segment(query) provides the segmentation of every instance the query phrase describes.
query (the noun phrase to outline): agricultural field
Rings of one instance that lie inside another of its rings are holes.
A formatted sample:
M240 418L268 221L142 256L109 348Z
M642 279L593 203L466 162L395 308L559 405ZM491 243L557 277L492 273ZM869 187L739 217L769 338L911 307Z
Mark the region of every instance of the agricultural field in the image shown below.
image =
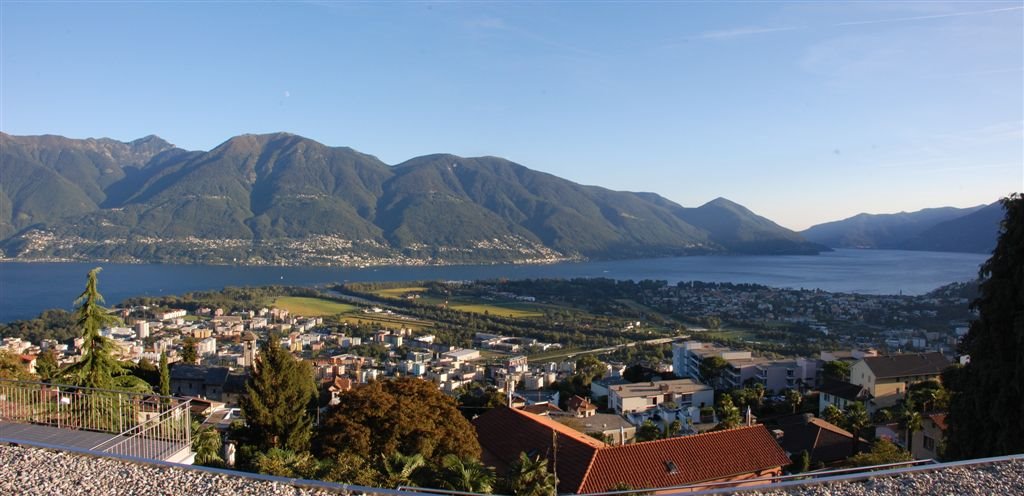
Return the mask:
M543 316L543 308L539 305L515 301L501 302L495 302L469 297L452 297L448 302L448 308L458 311L479 314L486 314L511 318L534 318ZM418 304L430 306L442 306L446 300L440 296L426 294L427 288L414 286L382 289L370 292L379 297L396 299L410 293L424 293L415 300Z
M712 330L705 332L697 333L692 336L697 339L730 339L747 341L754 340L755 337L753 332L739 329L721 329L717 330Z
M322 298L282 296L275 299L273 304L275 307L287 310L292 314L308 317L316 317L331 316L348 313L355 311L358 307L348 304Z
M500 302L496 303L490 302L483 302L479 300L469 300L455 299L449 302L449 308L455 310L469 313L486 314L497 316L513 318L531 318L542 317L544 314L542 309L537 305L527 303L513 302Z
M406 329L420 330L434 326L432 322L416 319L386 314L368 313L357 313L353 312L343 316L342 321L343 322L355 325L360 324L371 324L385 328L391 329L408 328Z
M379 297L397 299L408 293L424 293L428 288L417 286L411 286L409 287L390 288L371 291L369 292Z

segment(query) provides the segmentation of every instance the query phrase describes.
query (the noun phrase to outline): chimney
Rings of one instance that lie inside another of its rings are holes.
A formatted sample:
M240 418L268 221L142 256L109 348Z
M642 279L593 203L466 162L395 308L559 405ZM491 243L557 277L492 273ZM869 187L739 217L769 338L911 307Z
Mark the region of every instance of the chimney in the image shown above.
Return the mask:
M625 430L624 426L620 425L620 446L624 445L625 443Z

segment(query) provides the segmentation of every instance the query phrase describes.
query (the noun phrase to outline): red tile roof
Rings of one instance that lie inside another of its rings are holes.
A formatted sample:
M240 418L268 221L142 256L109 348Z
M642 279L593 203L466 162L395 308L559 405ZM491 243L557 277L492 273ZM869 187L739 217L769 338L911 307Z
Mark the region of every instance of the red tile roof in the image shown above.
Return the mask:
M937 414L932 414L928 416L932 421L940 430L944 431L947 429L946 418L947 415L944 413Z
M549 461L549 471L555 459L556 445L553 441L557 437L557 472L559 479L558 492L576 492L589 467L592 460L599 449L607 446L605 443L548 418L505 407L497 407L473 420L483 452L482 461L495 467L499 474L504 474L510 465L517 460L521 452L532 456L539 455Z
M853 434L820 418L807 418L801 414L780 420L779 428L784 433L780 443L785 450L792 454L796 454L803 450L807 450L812 463L821 462L827 464L844 460L852 454L853 446ZM867 451L870 446L864 439L858 439L858 450Z
M725 478L781 467L789 464L790 460L769 431L762 424L734 429L607 448L599 451L578 492L595 492L611 490L617 483L625 483L635 488L648 488L684 485Z
M586 410L596 410L597 409L588 399L575 395L569 399L567 403L567 407L569 411L573 412L577 411L581 409Z
M556 405L549 403L538 403L540 404L529 405L525 405L518 409L537 415L548 415L551 413L563 413L563 411Z
M563 493L610 491L617 483L625 483L635 488L666 487L726 478L781 467L791 462L770 433L761 425L684 437L613 447L547 418L507 408L495 408L473 421L484 453L483 462L494 465L500 475L523 452L549 459L549 470L557 452L558 491ZM557 451L552 438L557 436Z

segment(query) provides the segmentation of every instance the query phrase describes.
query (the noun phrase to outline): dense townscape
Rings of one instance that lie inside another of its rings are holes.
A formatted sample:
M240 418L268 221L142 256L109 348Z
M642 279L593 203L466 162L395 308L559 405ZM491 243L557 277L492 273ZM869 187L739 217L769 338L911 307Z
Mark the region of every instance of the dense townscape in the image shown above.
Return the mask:
M545 494L755 485L791 474L814 477L837 469L923 463L1019 452L1016 420L978 407L980 399L1016 395L1013 386L994 388L973 372L982 366L1000 370L1004 337L979 337L1006 327L1008 295L1020 295L999 249L982 270L982 282L945 286L923 296L839 294L748 285L602 279L351 283L324 289L282 287L238 288L179 296L132 298L112 310L101 307L97 269L90 271L74 314L49 310L37 319L4 325L0 357L0 428L13 437L68 428L91 451L373 487L429 487L482 493ZM987 469L1019 482L1015 462ZM880 479L863 486L891 491L890 479ZM4 456L26 461L34 455L6 450ZM917 471L903 485L933 477ZM988 415L983 425L969 420Z

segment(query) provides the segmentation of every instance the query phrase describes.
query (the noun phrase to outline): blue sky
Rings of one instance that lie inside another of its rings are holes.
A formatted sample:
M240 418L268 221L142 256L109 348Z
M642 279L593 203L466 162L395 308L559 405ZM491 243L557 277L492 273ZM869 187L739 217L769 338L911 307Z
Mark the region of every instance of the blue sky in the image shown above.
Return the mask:
M723 195L793 230L863 212L882 213L944 205L965 206L988 203L1024 186L1024 2L1007 2L487 2L412 3L294 2L4 2L0 3L0 129L10 134L52 134L129 140L153 133L187 149L209 149L237 134L289 131L335 146L350 146L393 164L431 152L500 156L574 181L622 190L652 191L690 207Z

